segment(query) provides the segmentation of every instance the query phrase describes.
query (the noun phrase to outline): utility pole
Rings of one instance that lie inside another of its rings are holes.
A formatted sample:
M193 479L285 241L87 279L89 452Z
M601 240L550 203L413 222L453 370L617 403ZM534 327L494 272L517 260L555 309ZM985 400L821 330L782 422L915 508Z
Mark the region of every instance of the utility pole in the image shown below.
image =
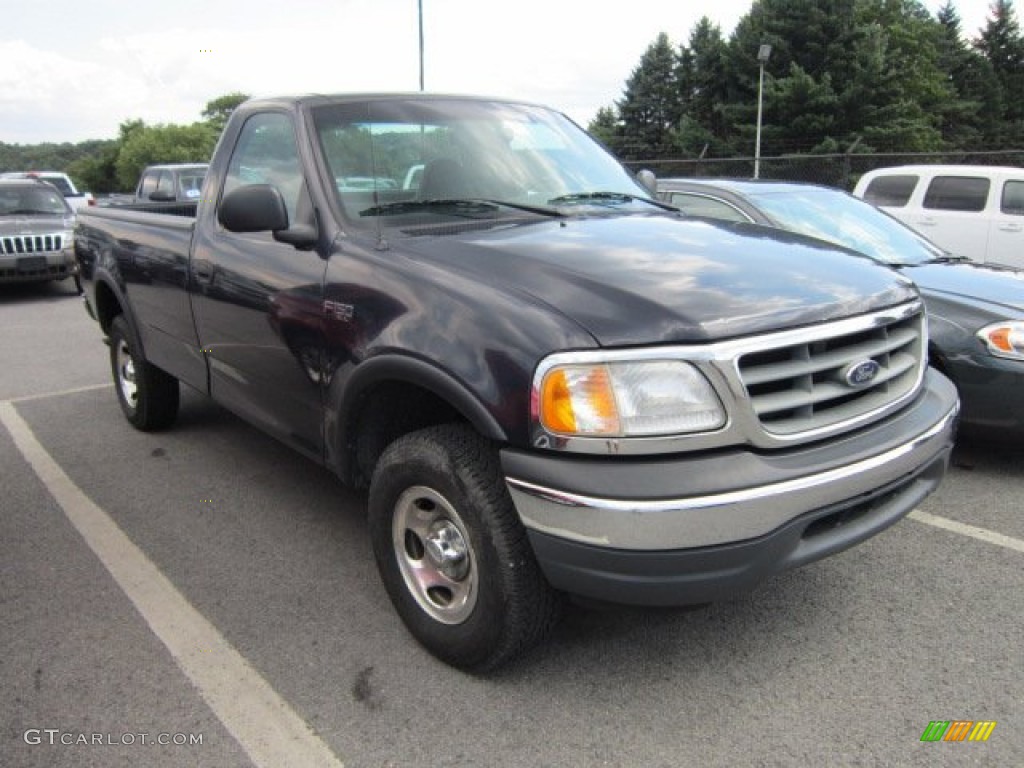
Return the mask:
M424 74L424 40L423 17L423 4L422 0L418 0L419 36L419 88L422 93L425 87Z
M757 60L759 64L759 80L757 113L756 136L754 168L753 178L758 180L759 176L760 154L761 136L763 93L764 74L765 64L769 60L773 46L766 44L762 44L759 48L757 56Z

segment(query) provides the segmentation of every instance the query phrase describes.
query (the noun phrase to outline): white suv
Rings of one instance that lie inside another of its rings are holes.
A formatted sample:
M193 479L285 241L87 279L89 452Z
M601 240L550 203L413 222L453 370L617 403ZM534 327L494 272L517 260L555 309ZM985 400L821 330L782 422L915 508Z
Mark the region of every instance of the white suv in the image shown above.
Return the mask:
M992 262L1024 267L1024 168L962 165L910 165L877 169L863 175L854 189L854 195L876 205L920 232L947 251L983 262Z

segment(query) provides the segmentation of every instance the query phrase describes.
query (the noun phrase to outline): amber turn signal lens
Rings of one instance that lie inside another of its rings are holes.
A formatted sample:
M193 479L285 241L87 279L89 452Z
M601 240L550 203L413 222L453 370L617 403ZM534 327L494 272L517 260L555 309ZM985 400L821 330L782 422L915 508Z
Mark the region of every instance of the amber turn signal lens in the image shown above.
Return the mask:
M540 410L541 424L549 431L562 434L613 435L619 433L619 418L611 378L605 365L583 365L555 368L546 375L541 386Z

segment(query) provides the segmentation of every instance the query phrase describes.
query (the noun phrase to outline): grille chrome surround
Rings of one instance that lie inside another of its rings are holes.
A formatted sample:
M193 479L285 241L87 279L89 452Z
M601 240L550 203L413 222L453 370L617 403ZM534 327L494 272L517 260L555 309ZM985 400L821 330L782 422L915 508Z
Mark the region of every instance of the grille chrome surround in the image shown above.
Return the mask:
M553 354L541 362L534 374L532 400L538 402L539 388L546 373L555 365L617 361L680 360L691 363L708 379L727 411L728 422L715 432L623 438L574 437L547 432L533 413L530 437L534 447L589 454L608 455L647 455L747 445L762 449L776 449L824 439L870 425L902 407L920 392L926 367L927 327L922 301L915 301L885 310L791 330L703 345L664 346L635 349L591 350ZM870 359L879 365L876 377L865 385L851 386L844 383L846 371Z
M64 238L62 234L5 236L0 237L0 254L7 255L21 255L58 252L64 248Z
M754 411L766 432L778 435L797 435L839 423L875 410L914 391L918 385L922 372L924 328L923 315L916 315L888 324L881 324L859 331L743 355L738 360L739 375L751 399ZM845 373L849 367L869 361L877 363L877 374L861 387L850 384Z

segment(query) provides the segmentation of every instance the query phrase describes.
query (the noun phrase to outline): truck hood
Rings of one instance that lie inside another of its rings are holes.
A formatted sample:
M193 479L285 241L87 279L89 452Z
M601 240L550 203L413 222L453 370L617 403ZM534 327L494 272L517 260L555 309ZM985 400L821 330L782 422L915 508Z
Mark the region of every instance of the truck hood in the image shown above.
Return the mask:
M410 256L468 275L497 289L524 294L557 310L587 330L604 347L664 343L698 343L801 326L846 317L899 304L918 296L913 284L893 270L818 241L756 225L635 214L620 216L552 220L459 233L457 224L443 237L414 237L401 241Z

